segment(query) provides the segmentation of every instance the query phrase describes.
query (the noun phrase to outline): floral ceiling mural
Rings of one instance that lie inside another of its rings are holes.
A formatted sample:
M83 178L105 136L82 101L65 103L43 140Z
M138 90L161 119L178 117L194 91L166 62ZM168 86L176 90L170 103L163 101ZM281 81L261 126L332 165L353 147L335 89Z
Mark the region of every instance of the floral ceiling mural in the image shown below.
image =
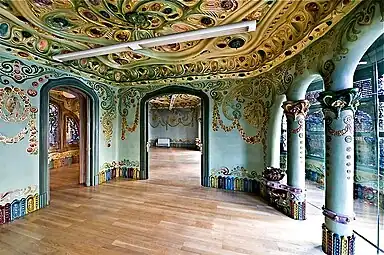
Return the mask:
M337 23L357 5L360 1L331 0L322 1L208 0L149 1L107 0L28 0L22 1L0 0L0 43L12 51L23 57L28 57L46 63L51 60L54 55L129 41L137 40L238 22L245 20L257 20L257 28L255 32L160 46L135 52L131 51L99 57L66 62L61 68L80 71L92 77L120 86L131 84L147 84L152 82L167 84L178 80L215 79L254 76L269 70L299 52L324 34Z

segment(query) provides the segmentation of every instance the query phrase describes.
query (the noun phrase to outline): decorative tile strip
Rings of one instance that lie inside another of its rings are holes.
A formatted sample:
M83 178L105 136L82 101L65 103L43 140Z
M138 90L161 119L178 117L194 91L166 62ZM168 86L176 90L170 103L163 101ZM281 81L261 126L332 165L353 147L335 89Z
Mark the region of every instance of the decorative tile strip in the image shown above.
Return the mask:
M114 161L111 163L105 163L102 168L98 174L98 184L101 184L117 178L133 179L135 180L140 179L140 170L137 162L135 162L127 160L123 160L117 163Z
M322 227L322 248L323 252L329 255L354 255L355 253L355 237L353 233L352 236L341 236L335 233L334 233L327 228L325 224L323 224Z
M325 208L325 206L322 207L323 213L323 215L332 220L338 223L345 224L351 223L354 219L355 221L355 215L351 216L344 215L340 214L338 214L335 212L331 210Z
M205 177L203 182L205 187L209 187L228 190L241 191L247 192L258 193L259 191L259 181L255 179L244 178L229 176L212 176L212 175L208 177Z
M49 154L48 165L49 165L49 169L62 167L65 166L70 166L71 164L78 163L79 161L79 150L77 149L78 150L73 150L61 152L53 152Z
M39 209L39 196L37 193L34 195L29 195L26 197L19 199L14 199L11 203L7 203L4 205L0 205L0 225L3 224L8 223L22 217Z

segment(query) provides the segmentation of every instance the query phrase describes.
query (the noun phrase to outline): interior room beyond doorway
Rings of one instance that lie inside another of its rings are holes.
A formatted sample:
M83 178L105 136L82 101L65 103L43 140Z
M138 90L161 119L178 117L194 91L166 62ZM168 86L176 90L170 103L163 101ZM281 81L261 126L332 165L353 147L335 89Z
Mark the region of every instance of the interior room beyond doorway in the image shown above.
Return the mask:
M50 190L57 190L77 186L81 183L84 183L84 178L82 178L81 170L83 170L80 161L80 151L81 135L80 124L81 106L83 98L80 94L71 93L62 88L49 90L49 129L48 140L49 144L48 165L50 173Z
M149 154L149 172L151 181L161 181L162 184L167 184L178 185L178 183L185 185L199 186L201 178L201 120L201 101L199 97L193 95L183 94L171 94L153 98L149 100L148 115L148 136L147 147Z

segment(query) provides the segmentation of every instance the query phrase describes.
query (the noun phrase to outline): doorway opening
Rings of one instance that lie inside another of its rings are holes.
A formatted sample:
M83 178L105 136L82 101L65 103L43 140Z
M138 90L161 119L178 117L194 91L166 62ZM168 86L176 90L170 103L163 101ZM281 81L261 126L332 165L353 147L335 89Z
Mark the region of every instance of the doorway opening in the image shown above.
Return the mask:
M39 188L40 190L40 208L49 204L51 191L61 190L81 186L79 185L91 186L95 185L94 177L97 172L98 160L98 141L99 127L98 123L99 115L99 106L98 97L92 89L78 80L71 78L64 78L47 82L41 89L39 137L41 142L39 146L40 154Z
M148 94L142 99L140 112L141 140L141 179L151 179L152 181L175 185L189 185L193 186L200 185L207 186L208 178L208 96L203 92L183 87L171 86Z
M49 90L49 131L48 138L49 144L48 153L48 162L50 174L50 191L76 187L80 184L85 184L86 173L85 148L84 147L87 142L86 129L86 121L87 117L86 108L86 96L79 91L62 87Z

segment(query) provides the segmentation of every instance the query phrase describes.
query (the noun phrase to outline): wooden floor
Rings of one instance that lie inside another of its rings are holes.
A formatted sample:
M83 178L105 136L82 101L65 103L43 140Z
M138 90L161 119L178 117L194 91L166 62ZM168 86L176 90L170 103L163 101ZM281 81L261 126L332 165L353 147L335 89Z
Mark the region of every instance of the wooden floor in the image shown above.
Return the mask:
M50 206L6 225L0 226L0 254L10 255L15 254L144 254L203 254L232 255L249 254L272 255L304 254L309 255L324 254L320 251L321 237L321 225L323 218L313 206L308 208L309 220L300 222L289 219L264 203L257 197L251 194L200 187L200 178L199 152L170 149L156 149L151 152L150 181L132 181L120 180L94 187L86 187L70 184L52 188L52 200ZM59 174L51 174L52 183L66 180ZM68 172L61 172L67 176L73 176ZM69 167L66 171L76 171Z
M80 165L78 164L72 164L71 166L56 168L50 170L50 188L51 192L56 190L60 190L79 187Z

